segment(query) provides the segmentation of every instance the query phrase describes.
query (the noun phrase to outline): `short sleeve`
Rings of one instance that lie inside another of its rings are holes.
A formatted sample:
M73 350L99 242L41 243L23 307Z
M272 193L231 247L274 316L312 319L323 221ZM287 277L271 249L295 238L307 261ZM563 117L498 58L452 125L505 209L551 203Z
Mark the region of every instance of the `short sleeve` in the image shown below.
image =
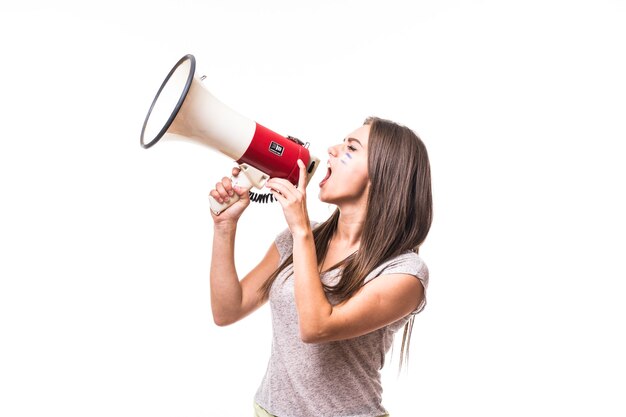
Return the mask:
M426 264L417 253L410 251L393 258L387 261L372 271L365 280L364 284L379 276L390 274L405 274L415 276L422 284L424 291L422 300L418 307L411 314L416 314L422 311L426 305L426 296L429 280L429 272Z
M274 242L279 252L280 256L280 261L281 263L292 253L293 249L293 239L289 228L287 228L277 235Z

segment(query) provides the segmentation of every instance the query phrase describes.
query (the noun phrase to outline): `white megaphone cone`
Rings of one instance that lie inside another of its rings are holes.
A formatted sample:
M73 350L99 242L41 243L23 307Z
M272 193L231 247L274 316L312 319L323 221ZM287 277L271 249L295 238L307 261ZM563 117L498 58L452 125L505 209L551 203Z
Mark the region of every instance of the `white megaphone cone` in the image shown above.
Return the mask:
M195 58L191 55L186 55L174 66L165 79L155 97L144 122L141 134L141 145L147 149L168 135L175 135L214 149L235 160L243 170L236 179L236 185L246 189L254 186L260 189L269 177L278 177L286 179L294 184L298 184L299 170L296 160L301 159L307 168L307 184L319 164L319 159L309 154L308 145L292 137L284 137L237 113L216 99L195 76ZM238 200L239 196L235 194L228 203L221 204L210 196L211 210L217 215Z

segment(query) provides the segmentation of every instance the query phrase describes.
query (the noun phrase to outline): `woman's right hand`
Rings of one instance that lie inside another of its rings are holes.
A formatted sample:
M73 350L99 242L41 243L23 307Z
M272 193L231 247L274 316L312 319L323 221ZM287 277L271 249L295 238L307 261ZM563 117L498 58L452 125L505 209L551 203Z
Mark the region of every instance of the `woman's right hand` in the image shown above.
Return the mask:
M219 202L228 202L235 193L239 196L239 200L223 211L219 215L215 215L211 210L211 215L215 224L231 222L237 222L240 216L250 203L248 189L244 189L236 186L234 188L230 178L224 177L221 181L216 184L215 189L210 191L210 195ZM239 167L234 167L232 170L232 176L237 177L241 171Z

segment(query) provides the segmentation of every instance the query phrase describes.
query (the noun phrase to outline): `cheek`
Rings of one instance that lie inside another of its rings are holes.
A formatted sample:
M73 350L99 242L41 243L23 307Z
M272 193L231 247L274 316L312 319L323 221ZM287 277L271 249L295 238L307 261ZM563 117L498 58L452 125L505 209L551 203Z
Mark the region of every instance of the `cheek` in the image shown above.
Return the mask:
M353 154L346 152L339 157L339 161L343 170L354 172L360 172L367 171L367 160L361 155L357 154Z
M357 177L359 178L359 184L360 188L365 189L369 183L369 179L366 168L365 170L364 168L359 174Z
M338 162L333 172L333 177L350 188L355 188L362 189L369 181L367 170L367 160L360 155L356 154L345 153L339 156Z
M341 156L339 160L344 165L353 165L355 158L352 154L346 151ZM358 158L355 159L358 161Z
M346 174L351 178L351 182L355 188L360 189L364 189L369 182L369 179L367 169L367 165L363 163L352 163L347 165L346 166Z

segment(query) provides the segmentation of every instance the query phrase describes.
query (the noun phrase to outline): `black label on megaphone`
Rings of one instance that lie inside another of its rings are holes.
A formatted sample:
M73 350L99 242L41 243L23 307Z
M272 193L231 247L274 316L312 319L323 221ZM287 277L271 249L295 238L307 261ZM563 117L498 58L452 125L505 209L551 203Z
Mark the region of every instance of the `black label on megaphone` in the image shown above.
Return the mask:
M270 143L269 150L269 151L279 156L282 156L284 149L285 148L281 145L273 141Z

